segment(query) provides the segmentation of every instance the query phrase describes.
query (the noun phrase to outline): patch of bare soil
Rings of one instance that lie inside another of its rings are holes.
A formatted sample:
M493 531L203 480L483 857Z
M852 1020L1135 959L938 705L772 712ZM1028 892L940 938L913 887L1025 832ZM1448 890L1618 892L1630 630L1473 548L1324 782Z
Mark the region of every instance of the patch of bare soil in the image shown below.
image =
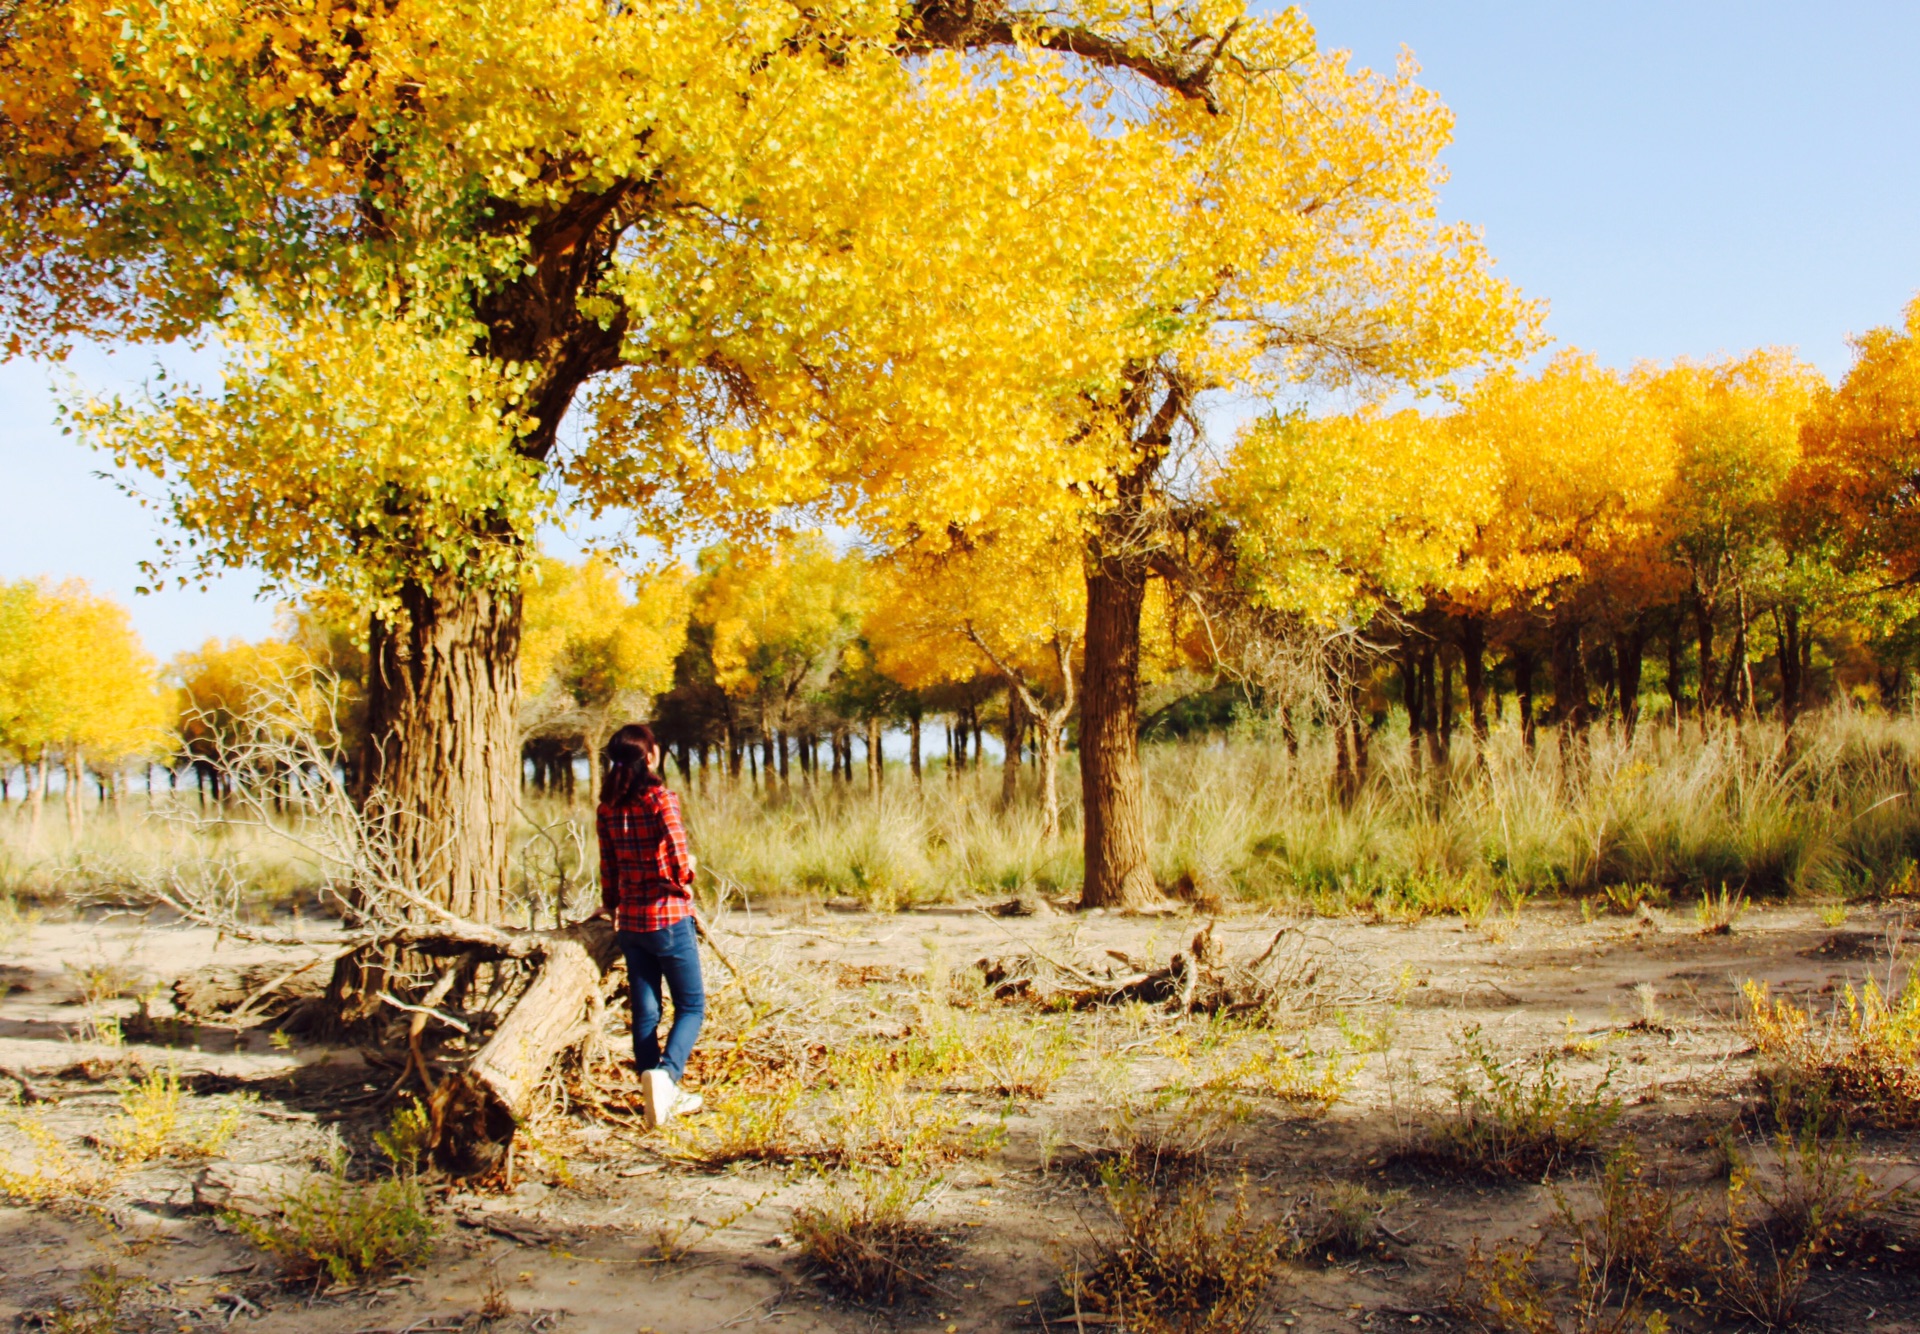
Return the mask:
M1725 1210L1729 1159L1761 1192L1800 1189L1754 1106L1757 1061L1739 990L1748 979L1816 1005L1869 976L1887 986L1902 913L1884 905L1832 928L1804 908L1752 909L1726 935L1702 936L1685 913L1593 920L1554 906L1469 927L1449 918L1405 926L1226 915L1197 955L1202 919L936 910L888 915L792 908L714 924L756 998L710 963L711 1022L688 1080L708 1097L705 1114L648 1133L616 1086L625 1010L609 1007L594 1115L561 1083L521 1140L511 1175L482 1190L421 1183L433 1233L427 1259L393 1274L291 1285L242 1223L342 1162L343 1179L380 1179L408 1071L396 1056L195 1021L173 1009L170 983L210 962L255 970L300 963L299 952L235 946L195 929L119 917L40 923L15 938L0 963L0 1151L12 1203L0 1207L0 1318L20 1328L441 1333L458 1329L619 1331L1120 1329L1154 1327L1147 1317L1094 1310L1124 1242L1131 1271L1239 1284L1236 1313L1164 1329L1627 1331L1569 1313L1583 1282L1579 1228L1608 1198L1603 1166L1632 1145L1636 1171L1705 1217ZM1920 1331L1920 1246L1896 1189L1916 1177L1917 1137L1879 1133L1848 1142L1841 1173L1874 1193L1874 1208L1808 1254L1790 1323L1819 1331ZM1598 1108L1589 1135L1553 1161L1552 1179L1450 1171L1410 1150L1460 1114L1539 1099L1542 1070L1563 1098ZM843 1297L795 1238L795 1212L865 1218L868 1237L907 1217L924 1232L889 1307ZM1712 1297L1712 1228L1700 1224L1664 1286L1639 1292L1678 1331L1761 1327ZM178 1075L177 1132L148 1157L129 1150L131 1107L158 1071ZM1484 1299L1493 1256L1556 1311L1539 1319ZM1141 1257L1159 1200L1187 1212L1185 1252ZM1221 1236L1256 1239L1262 1254L1225 1277L1197 1271ZM1219 1002L1174 956L1212 960ZM1777 1212L1747 1242L1785 1245Z

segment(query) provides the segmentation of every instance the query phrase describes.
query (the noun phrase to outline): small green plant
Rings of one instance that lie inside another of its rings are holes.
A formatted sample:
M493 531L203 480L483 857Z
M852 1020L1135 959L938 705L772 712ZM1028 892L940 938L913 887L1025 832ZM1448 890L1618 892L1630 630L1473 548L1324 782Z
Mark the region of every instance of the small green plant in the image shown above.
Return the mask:
M1100 1315L1140 1334L1236 1334L1254 1328L1261 1303L1278 1270L1282 1236L1277 1226L1255 1221L1242 1182L1226 1204L1217 1199L1218 1183L1203 1177L1165 1188L1134 1176L1123 1163L1110 1163L1102 1168L1102 1187L1115 1227L1097 1252L1073 1261L1060 1281L1071 1310L1061 1321Z
M416 1175L424 1164L431 1137L431 1118L426 1106L416 1098L410 1098L393 1108L387 1129L375 1133L374 1141L396 1173L406 1176Z
M833 1184L825 1200L796 1209L790 1230L810 1271L822 1285L840 1295L861 1302L890 1305L906 1295L928 1293L939 1287L929 1274L948 1248L936 1230L915 1216L942 1181L923 1161L908 1158L893 1168L855 1169L848 1179Z
M222 1213L226 1222L278 1260L287 1281L317 1285L347 1284L410 1267L426 1258L437 1230L419 1180L407 1174L370 1182L351 1179L346 1151L335 1147L327 1171L313 1175L300 1186L267 1203L270 1209L265 1219L232 1210Z
M124 1277L112 1264L88 1269L76 1296L39 1315L33 1327L55 1334L117 1334L127 1326L123 1323L124 1309L128 1295L146 1284L142 1279Z
M1477 1175L1538 1178L1574 1159L1593 1152L1600 1136L1619 1118L1620 1104L1610 1091L1613 1067L1593 1086L1581 1091L1569 1085L1560 1070L1561 1054L1552 1050L1515 1067L1501 1063L1477 1025L1463 1034L1450 1107L1431 1119L1408 1158Z
M1848 907L1844 904L1833 904L1820 909L1818 915L1819 919L1823 925L1829 928L1837 928L1843 926L1848 919Z
M1448 1305L1482 1334L1668 1334L1671 1325L1665 1312L1646 1310L1638 1299L1622 1297L1576 1253L1576 1276L1569 1292L1557 1303L1548 1294L1553 1285L1544 1285L1536 1271L1538 1245L1519 1247L1505 1242L1486 1254L1477 1238L1470 1243L1465 1272Z

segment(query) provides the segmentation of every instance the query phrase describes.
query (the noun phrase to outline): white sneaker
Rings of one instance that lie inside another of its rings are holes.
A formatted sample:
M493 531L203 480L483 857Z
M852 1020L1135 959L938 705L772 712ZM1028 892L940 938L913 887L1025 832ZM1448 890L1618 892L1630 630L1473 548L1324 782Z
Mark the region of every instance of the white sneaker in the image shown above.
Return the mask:
M641 1074L642 1096L646 1122L650 1128L656 1128L674 1117L695 1114L704 1108L704 1099L699 1095L681 1091L663 1069L652 1069Z

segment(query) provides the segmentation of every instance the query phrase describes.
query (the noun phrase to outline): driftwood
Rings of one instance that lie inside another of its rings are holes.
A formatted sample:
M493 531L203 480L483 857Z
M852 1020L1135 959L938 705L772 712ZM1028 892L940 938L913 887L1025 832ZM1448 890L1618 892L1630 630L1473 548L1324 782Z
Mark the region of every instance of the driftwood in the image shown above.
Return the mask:
M1331 1004L1360 998L1363 993L1341 978L1329 951L1317 947L1315 940L1295 927L1282 927L1258 954L1245 960L1233 960L1211 921L1193 937L1189 951L1175 954L1163 967L1111 949L1100 960L1059 958L1033 946L1015 954L981 959L977 965L993 995L1000 1000L1028 999L1047 1005L1067 1004L1079 1008L1137 1001L1164 1007L1171 1012L1247 1014L1315 1011Z

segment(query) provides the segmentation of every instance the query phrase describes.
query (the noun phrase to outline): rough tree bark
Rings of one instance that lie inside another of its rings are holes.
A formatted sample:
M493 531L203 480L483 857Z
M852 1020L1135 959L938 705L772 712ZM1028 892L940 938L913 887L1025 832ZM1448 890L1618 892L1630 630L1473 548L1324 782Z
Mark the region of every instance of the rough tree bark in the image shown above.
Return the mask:
M1087 563L1087 606L1080 737L1083 802L1085 876L1081 901L1082 908L1153 909L1165 903L1150 871L1146 842L1143 784L1138 747L1138 714L1140 627L1149 570L1146 560L1126 549L1126 539L1108 523L1109 537Z
M399 856L415 892L472 921L499 920L510 858L509 836L519 749L516 721L520 611L519 597L462 587L448 577L430 588L413 583L402 590L397 613L373 619L369 647L368 715L370 740L362 796L392 823Z

